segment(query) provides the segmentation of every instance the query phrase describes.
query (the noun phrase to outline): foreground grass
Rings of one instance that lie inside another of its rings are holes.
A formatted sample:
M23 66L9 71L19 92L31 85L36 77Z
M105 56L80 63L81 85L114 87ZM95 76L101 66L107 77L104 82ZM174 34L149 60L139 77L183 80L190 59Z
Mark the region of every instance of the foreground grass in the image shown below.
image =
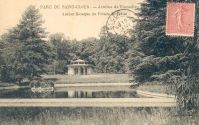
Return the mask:
M129 79L128 74L107 74L103 73L105 74L101 74L85 75L70 75L72 76L68 75L44 75L43 78L45 79L49 79L56 80L56 83L62 84L66 84L81 83L128 83L129 81Z
M4 125L195 125L199 124L197 117L196 118L184 117L180 117L173 115L175 114L173 110L174 109L164 109L134 108L33 108L1 108L0 111L0 116L1 124Z

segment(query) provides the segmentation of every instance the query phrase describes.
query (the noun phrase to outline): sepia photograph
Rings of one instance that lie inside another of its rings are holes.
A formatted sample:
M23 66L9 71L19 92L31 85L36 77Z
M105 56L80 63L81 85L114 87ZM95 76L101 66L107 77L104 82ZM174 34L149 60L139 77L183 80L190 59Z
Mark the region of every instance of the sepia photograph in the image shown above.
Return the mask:
M199 125L199 15L199 0L0 0L0 125Z

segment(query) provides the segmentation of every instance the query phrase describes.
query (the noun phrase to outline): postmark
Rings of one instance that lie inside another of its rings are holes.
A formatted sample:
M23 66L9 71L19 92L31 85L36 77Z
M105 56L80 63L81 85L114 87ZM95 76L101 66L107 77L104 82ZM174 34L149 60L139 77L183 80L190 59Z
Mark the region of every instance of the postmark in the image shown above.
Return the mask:
M192 37L194 36L194 32L195 14L195 3L182 3L168 2L167 5L167 9L166 26L166 35L175 36L183 36Z
M132 10L126 9L121 9L114 11L108 18L106 24L106 29L108 36L111 36L111 34L115 35L119 35L127 37L130 36L130 32L133 28L134 24L135 14Z

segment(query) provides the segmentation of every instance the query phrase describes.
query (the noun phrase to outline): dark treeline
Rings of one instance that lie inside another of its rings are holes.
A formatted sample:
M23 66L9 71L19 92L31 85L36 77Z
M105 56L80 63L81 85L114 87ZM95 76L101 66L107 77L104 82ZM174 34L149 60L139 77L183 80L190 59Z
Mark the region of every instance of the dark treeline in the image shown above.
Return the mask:
M72 60L81 59L85 60L92 64L94 67L95 72L102 73L127 73L128 69L127 61L128 57L128 52L131 41L125 37L113 35L111 37L109 36L101 36L100 39L92 38L85 39L80 41L72 40L67 40L62 33L58 33L50 35L49 40L50 45L53 49L53 53L55 53L54 62L53 64L49 65L49 72L61 74L66 73L67 69L67 66Z

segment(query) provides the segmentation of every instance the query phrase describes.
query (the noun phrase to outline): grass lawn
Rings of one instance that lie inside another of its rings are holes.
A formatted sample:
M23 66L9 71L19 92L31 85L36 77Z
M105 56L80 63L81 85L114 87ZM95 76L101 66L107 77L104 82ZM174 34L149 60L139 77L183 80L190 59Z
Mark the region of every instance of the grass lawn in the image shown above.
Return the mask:
M127 83L129 82L129 78L128 74L110 74L100 73L102 74L85 75L43 75L42 77L45 79L54 80L55 82L56 83L63 84L67 84L84 83ZM166 86L159 84L149 83L147 83L143 85L138 87L138 90L149 91L149 92L160 93L166 93ZM0 83L0 87L4 87L13 86L13 84L9 83Z
M167 93L166 90L166 86L161 84L145 84L140 86L139 85L138 90L148 91L149 92L159 93L163 93L163 94Z
M129 78L128 74L107 74L103 73L105 74L101 74L85 75L74 75L68 76L70 75L44 75L43 78L48 79L56 80L55 81L55 83L64 84L87 83L127 83L129 82ZM162 85L163 84L153 83L147 83L138 87L138 90L149 91L147 92L162 93L166 93L166 86Z
M51 79L57 81L55 82L61 84L65 84L82 83L128 83L129 81L129 79L128 74L94 74L92 75L70 75L72 76L66 75L43 75L43 78L46 79Z

